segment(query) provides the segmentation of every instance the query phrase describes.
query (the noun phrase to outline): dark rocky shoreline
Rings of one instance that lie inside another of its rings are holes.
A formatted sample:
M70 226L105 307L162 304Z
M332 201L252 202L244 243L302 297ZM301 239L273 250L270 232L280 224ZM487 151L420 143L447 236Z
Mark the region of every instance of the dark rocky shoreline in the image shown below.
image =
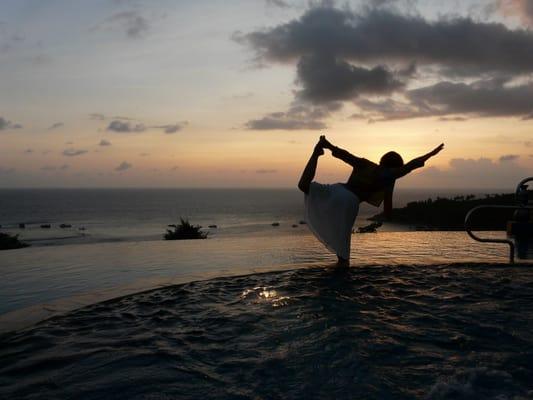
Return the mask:
M515 194L491 194L481 198L473 195L463 196L457 196L453 198L441 198L410 202L405 207L393 209L391 222L410 226L415 230L449 230L453 231L464 230L464 219L469 210L479 205L516 205ZM476 230L505 230L507 222L512 219L514 210L493 208L493 209L480 210L471 217L471 226ZM372 221L378 221L383 219L383 212L368 218Z

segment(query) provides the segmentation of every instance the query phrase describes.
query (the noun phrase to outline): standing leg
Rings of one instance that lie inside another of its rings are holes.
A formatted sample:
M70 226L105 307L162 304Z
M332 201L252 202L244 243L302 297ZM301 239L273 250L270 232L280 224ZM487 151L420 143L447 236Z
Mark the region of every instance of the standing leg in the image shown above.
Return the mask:
M309 191L310 184L314 178L316 172L318 159L322 154L323 156L324 152L319 142L315 147L313 152L307 164L306 165L298 184L299 189L307 195Z
M350 264L350 261L347 259L345 259L337 255L338 260L336 266L339 268L349 268Z

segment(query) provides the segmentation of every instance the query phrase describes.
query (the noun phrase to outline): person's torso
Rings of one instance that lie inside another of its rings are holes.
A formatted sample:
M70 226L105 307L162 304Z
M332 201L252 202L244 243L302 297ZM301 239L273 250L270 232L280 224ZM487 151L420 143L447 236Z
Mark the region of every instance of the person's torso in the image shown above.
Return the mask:
M345 185L350 190L357 195L360 201L365 201L374 206L379 207L384 199L386 190L392 185L386 177L386 171L381 167L375 164L360 168L354 169Z

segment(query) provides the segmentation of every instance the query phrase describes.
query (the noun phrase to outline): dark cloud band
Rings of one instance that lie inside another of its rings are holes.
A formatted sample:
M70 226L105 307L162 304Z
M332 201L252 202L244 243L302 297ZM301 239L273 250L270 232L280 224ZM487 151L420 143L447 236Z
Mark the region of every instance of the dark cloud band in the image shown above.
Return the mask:
M298 104L296 101L287 112L277 112L268 114L262 118L248 121L246 127L252 130L318 130L325 129L327 126L322 120L331 114L331 112L339 110L342 106L340 102L332 103L322 106L310 106L303 104Z
M22 125L17 123L14 123L2 117L0 117L0 132L1 130L16 129L21 129L22 127Z
M419 64L438 64L476 67L496 71L528 72L533 71L533 32L519 29L512 30L501 24L476 22L469 18L456 18L433 21L428 21L418 16L403 15L383 10L372 10L362 15L345 9L341 10L331 7L318 7L308 11L301 18L265 31L255 31L239 38L252 46L263 61L270 62L290 62L310 54L328 54L355 62L373 63L391 60L411 62L415 61Z
M142 132L146 130L146 127L140 123L136 124L126 121L117 120L113 120L108 124L107 130L118 133L129 133Z
M79 150L70 148L69 149L65 149L62 153L64 156L71 157L79 156L84 154L88 153L88 150L84 150L80 149Z
M509 28L503 24L478 22L470 18L449 17L431 21L416 15L408 15L382 8L368 8L361 14L346 8L338 9L326 3L308 10L301 17L269 29L238 35L236 39L251 46L260 63L294 63L296 67L296 82L295 101L321 106L333 102L353 102L360 108L359 117L380 120L434 116L457 120L469 117L513 116L526 119L533 118L533 85L520 78L533 73L533 31ZM248 122L247 127L254 129L323 129L325 116L316 119L302 114L294 119L290 108L288 112L271 114ZM426 78L422 87L417 78Z

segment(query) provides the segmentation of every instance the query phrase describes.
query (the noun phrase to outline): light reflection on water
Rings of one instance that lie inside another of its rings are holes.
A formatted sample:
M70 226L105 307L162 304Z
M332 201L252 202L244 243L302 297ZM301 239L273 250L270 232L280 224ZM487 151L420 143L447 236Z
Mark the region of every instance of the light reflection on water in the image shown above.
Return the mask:
M259 286L257 287L249 288L244 290L240 296L241 300L251 301L255 303L261 302L270 304L274 307L280 307L288 305L291 299L290 296L280 294L275 288L271 287L263 287Z
M92 305L21 331L0 336L0 398L65 398L88 399L116 397L142 399L166 397L184 399L212 398L223 399L448 399L531 399L533 392L533 337L533 268L505 264L455 263L442 265L372 265L340 270L331 268L314 267L214 279L171 286Z
M99 301L160 286L218 276L239 275L255 272L295 268L301 266L332 266L336 260L311 234L276 234L267 235L235 238L218 238L196 241L179 241L175 242L153 241L39 247L3 252L0 258L0 269L4 277L0 282L0 323L7 313L40 305L41 318ZM483 244L471 241L464 232L382 232L375 234L353 234L351 266L450 263L463 261L474 262L507 262L507 246ZM501 236L501 233L484 233L485 236Z

